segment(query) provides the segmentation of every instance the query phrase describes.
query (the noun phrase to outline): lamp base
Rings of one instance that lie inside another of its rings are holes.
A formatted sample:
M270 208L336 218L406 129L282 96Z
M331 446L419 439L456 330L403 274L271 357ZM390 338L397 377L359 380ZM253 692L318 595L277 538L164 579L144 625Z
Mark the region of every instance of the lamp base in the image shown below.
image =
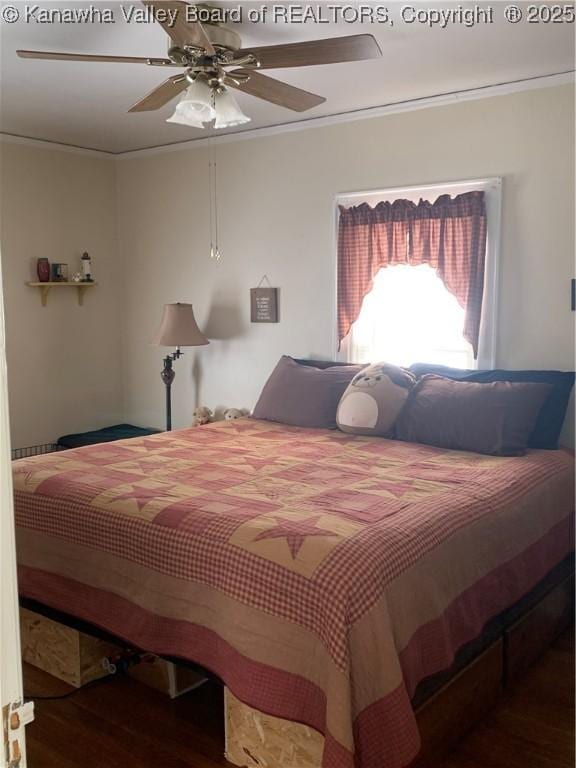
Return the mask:
M175 372L173 368L173 360L177 359L183 354L178 348L176 352L166 356L163 361L164 366L161 372L161 377L165 386L166 406L166 431L171 431L172 427L171 410L171 386L175 376Z

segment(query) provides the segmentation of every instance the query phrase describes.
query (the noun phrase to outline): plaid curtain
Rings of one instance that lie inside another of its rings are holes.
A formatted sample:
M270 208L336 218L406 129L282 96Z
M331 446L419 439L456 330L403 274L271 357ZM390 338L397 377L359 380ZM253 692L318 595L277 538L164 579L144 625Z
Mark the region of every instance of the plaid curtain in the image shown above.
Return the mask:
M366 204L350 208L340 207L338 242L338 336L340 344L359 315L364 297L371 290L374 277L381 268L401 263L414 265L429 264L443 281L446 287L457 299L465 311L464 337L469 341L477 358L484 278L486 239L486 217L484 191L474 191L452 198L448 195L441 196L433 203L421 200L418 205L408 200L380 203L373 208Z

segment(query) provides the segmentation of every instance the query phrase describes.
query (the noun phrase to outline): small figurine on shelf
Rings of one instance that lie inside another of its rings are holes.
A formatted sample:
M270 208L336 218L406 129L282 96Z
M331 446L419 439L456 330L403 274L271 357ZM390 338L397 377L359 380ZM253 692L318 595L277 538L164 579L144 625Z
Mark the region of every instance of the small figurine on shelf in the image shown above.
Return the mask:
M83 276L82 278L82 282L93 282L92 273L91 257L89 256L88 252L84 252L81 258L82 266L82 272Z
M208 408L203 406L196 408L193 412L193 426L201 426L213 422L213 412Z
M52 282L68 282L68 263L51 263L51 276Z

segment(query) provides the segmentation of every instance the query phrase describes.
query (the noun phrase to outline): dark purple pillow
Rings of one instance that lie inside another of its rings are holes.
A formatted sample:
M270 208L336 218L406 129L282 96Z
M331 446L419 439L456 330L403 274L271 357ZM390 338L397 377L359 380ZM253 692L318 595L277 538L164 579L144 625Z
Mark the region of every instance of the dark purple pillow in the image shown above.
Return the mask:
M351 365L333 366L323 369L300 364L290 357L282 356L263 388L252 415L254 418L272 421L299 427L336 429L336 413L339 401L347 387L356 374L366 366L362 365Z
M552 384L551 390L540 412L528 442L528 448L558 449L558 443L575 378L574 372L568 372L549 370L482 370L460 369L425 363L417 363L410 366L410 370L418 377L428 374L433 374L446 378L482 383L502 381Z
M455 380L432 375L425 375L416 383L395 426L395 436L400 440L422 443L450 449L469 451L491 455L510 456L523 455L542 406L552 389L552 385L541 383L516 383L505 381L482 383Z

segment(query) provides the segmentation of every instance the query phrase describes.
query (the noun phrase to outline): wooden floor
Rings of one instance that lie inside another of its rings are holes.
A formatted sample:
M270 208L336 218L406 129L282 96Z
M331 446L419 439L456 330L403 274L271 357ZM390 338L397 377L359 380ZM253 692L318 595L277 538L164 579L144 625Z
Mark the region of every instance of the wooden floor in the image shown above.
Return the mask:
M229 765L223 757L222 691L217 685L210 683L174 701L130 679L119 678L79 691L69 698L57 701L36 701L36 721L27 728L28 760L30 768L210 768ZM574 633L565 633L514 690L504 696L498 708L471 732L444 763L441 768L574 768ZM28 696L59 694L70 690L69 686L27 665L25 672L25 691Z
M564 634L546 654L527 674L514 690L504 695L498 707L464 739L445 763L442 768L574 768L574 630Z

